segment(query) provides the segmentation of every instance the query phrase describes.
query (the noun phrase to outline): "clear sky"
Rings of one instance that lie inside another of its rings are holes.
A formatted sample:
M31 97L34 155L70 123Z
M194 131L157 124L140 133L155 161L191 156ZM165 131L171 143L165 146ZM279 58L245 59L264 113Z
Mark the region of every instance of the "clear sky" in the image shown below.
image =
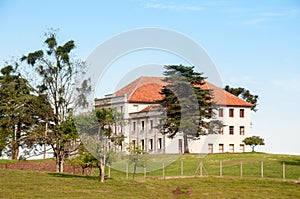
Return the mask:
M71 39L75 40L77 46L75 53L79 59L85 60L93 50L103 42L117 34L134 29L146 27L155 27L174 30L189 37L203 47L214 62L221 77L224 85L228 84L233 87L241 86L260 96L258 111L252 114L253 122L252 133L265 138L266 146L258 147L259 151L275 153L285 153L300 154L300 128L298 122L300 122L300 8L300 0L233 1L211 0L200 1L196 0L169 0L155 1L138 0L86 1L56 0L48 1L28 0L24 1L0 0L0 59L1 67L4 66L4 62L41 48L43 39L43 33L49 28L60 28L59 39L61 43ZM167 60L177 63L178 59L168 58L161 62L168 65ZM127 57L127 62L122 62L130 64Z

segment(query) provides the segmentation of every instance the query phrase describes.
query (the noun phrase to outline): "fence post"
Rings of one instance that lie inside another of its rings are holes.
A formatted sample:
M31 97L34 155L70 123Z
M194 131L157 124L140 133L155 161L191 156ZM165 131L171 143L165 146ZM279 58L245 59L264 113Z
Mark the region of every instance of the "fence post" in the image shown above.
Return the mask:
M128 163L126 163L126 179L128 179Z
M200 166L200 176L202 176L203 167L203 163L201 159Z
M240 165L240 177L243 177L243 164L241 160Z
M162 174L164 180L165 178L165 173L164 162L162 162Z
M220 176L222 176L222 160L220 160Z
M111 168L109 164L108 166L108 178L110 178L111 172Z
M181 176L183 176L183 169L184 171L183 164L183 160L181 160Z
M145 179L147 174L145 173L147 173L146 168L146 166L144 166L144 177Z
M282 166L283 170L283 179L287 178L285 176L285 163L284 161Z
M264 165L262 160L261 165L261 178L264 178Z

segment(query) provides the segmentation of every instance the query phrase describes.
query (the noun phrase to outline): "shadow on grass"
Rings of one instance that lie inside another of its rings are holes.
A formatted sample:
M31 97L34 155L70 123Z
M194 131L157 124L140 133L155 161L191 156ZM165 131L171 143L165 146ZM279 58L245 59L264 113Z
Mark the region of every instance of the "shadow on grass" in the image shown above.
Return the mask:
M100 181L99 176L93 176L79 175L64 173L54 173L48 172L47 174L53 177L68 178L77 178L82 179L95 180ZM105 177L105 180L109 180L112 178Z
M286 161L281 161L282 164L283 162L287 165L300 166L300 158L293 158L295 159L284 160Z
M77 175L73 174L61 173L52 173L51 172L47 173L47 174L54 177L69 178L79 178L84 179L95 180L99 180L99 177L97 176L93 176Z

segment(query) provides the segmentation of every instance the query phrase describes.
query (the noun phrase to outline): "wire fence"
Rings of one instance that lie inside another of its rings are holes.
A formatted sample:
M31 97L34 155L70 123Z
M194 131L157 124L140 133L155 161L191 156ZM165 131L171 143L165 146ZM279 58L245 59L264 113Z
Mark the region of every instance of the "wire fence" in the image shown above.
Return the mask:
M296 180L300 179L300 162L288 162L266 161L252 161L226 160L222 160L207 162L203 160L199 160L198 164L187 162L182 160L176 162L171 165L165 167L164 162L161 163L161 169L156 171L147 172L147 166L144 167L144 171L137 174L138 177L145 177L143 178L152 177L167 178L205 176L224 176L233 177L250 178L248 177L257 178L292 179ZM130 178L130 173L131 175L133 171L128 170L128 165L127 163L125 174L126 178Z

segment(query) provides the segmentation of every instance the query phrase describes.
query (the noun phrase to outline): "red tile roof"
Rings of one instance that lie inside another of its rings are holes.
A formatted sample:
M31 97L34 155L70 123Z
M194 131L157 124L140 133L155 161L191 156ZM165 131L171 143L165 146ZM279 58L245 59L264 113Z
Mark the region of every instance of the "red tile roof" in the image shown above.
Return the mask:
M157 100L164 98L160 93L161 90L167 83L163 81L163 77L152 77L142 76L116 92L116 96L126 95L129 102L144 103L153 103ZM205 84L201 86L204 89L208 89L213 90L213 100L217 105L232 106L249 107L253 106L253 105L218 87L206 81Z

